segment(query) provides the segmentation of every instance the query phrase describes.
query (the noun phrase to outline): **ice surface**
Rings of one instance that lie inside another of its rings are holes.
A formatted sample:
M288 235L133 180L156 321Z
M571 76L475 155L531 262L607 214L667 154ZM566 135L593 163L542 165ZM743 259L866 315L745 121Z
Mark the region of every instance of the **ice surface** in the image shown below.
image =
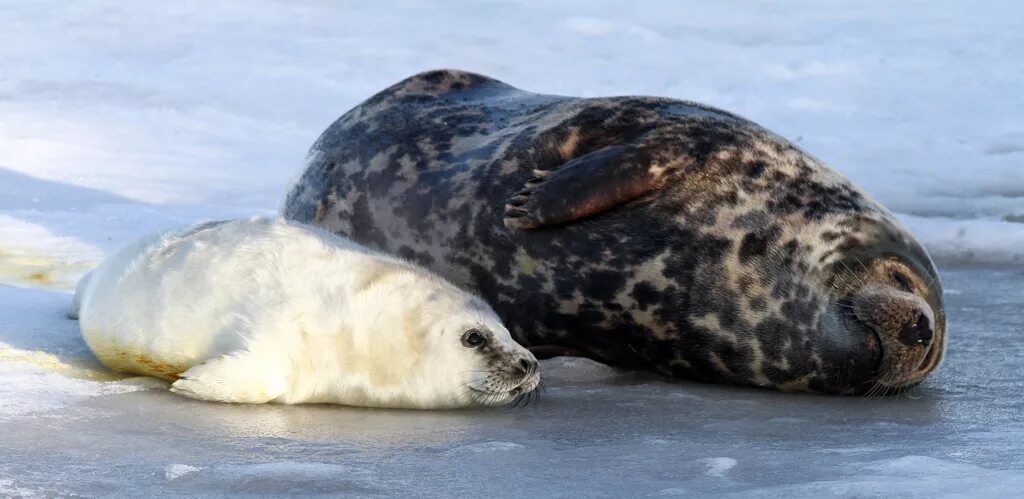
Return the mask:
M0 496L286 494L436 496L904 496L1009 496L1024 489L1024 344L1021 340L1024 292L1024 41L1018 24L1023 10L1016 2L857 4L835 0L776 3L525 1L403 3L389 8L371 4L257 1L241 6L197 1L132 3L97 0L71 3L53 1L1 3L0 27ZM440 412L387 411L333 407L229 406L194 402L166 392L164 382L117 376L100 368L64 314L73 282L107 253L143 233L193 221L273 213L315 137L346 109L405 76L440 66L478 71L533 91L577 95L650 94L697 100L744 115L776 131L843 172L892 209L940 261L950 309L950 350L945 366L912 396L888 399L834 398L675 382L571 358L543 362L548 389L540 402L523 409Z
M138 495L161 494L199 495L303 493L442 497L455 495L630 496L657 495L703 496L868 497L1005 496L1024 488L1024 379L1024 346L1019 337L1020 310L1024 305L1024 272L972 268L946 271L952 336L948 359L938 373L910 397L875 399L827 397L667 381L651 375L621 371L581 359L558 358L541 363L549 387L540 400L526 408L442 412L377 410L325 406L229 406L192 401L166 392L164 383L135 379L103 381L75 335L73 322L60 316L68 296L55 292L0 287L0 342L22 350L52 352L59 362L77 368L79 374L24 382L38 366L20 361L0 361L0 496L22 489L42 496L58 494L114 495L127 489ZM20 411L25 401L38 405L33 411Z

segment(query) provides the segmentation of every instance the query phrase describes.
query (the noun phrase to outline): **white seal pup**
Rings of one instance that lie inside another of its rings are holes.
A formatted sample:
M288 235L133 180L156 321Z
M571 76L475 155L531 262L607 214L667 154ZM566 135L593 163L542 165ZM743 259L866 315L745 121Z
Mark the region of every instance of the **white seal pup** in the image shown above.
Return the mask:
M147 236L112 255L80 282L69 315L80 320L80 328L87 345L104 364L117 371L153 376L173 381L170 390L195 399L237 403L333 403L362 406L404 408L450 408L508 403L532 396L540 380L536 357L514 341L493 310L482 300L413 264L369 250L347 239L297 223L259 218L248 220L213 222Z

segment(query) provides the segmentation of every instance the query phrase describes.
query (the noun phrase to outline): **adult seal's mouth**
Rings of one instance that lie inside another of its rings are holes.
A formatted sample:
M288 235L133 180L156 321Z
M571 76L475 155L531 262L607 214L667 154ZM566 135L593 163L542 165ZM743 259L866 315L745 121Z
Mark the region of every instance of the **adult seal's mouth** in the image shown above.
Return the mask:
M871 370L848 370L849 382L858 385L854 392L869 395L879 395L901 393L915 387L938 367L944 351L946 334L945 319L941 303L941 293L934 279L923 278L924 273L903 259L886 256L858 266L858 272L851 272L849 267L844 267L844 280L849 295L834 304L829 314L839 323L837 336L843 338L863 338L862 346L851 342L842 354L852 358L852 352L861 351L864 358L873 359Z

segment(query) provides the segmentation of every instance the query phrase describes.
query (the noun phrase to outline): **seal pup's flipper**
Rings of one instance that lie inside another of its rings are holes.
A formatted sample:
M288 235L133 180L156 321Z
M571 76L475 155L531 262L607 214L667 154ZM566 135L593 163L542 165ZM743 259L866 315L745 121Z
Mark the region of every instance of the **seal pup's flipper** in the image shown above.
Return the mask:
M179 379L172 384L170 391L195 399L218 402L241 403L266 403L284 394L287 389L287 381L280 371L269 365L266 358L260 357L250 352L239 352L212 359L192 367L180 375Z
M652 157L643 145L614 145L594 151L573 159L554 170L534 170L534 177L527 181L524 189L513 195L506 204L504 222L510 229L532 229L566 223L600 213L655 191L678 166L686 163L685 159L664 164Z

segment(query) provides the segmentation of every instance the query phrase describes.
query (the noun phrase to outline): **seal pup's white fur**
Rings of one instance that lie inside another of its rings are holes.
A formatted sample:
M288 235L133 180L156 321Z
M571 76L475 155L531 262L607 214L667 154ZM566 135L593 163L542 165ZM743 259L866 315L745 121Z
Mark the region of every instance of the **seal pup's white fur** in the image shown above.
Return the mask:
M114 370L174 380L170 390L196 399L245 403L332 403L379 407L438 408L502 404L532 392L540 381L535 357L514 340L487 303L415 265L370 250L338 236L300 224L278 220L254 219L210 223L148 236L116 252L79 283L69 316L78 317L85 342L102 362Z

